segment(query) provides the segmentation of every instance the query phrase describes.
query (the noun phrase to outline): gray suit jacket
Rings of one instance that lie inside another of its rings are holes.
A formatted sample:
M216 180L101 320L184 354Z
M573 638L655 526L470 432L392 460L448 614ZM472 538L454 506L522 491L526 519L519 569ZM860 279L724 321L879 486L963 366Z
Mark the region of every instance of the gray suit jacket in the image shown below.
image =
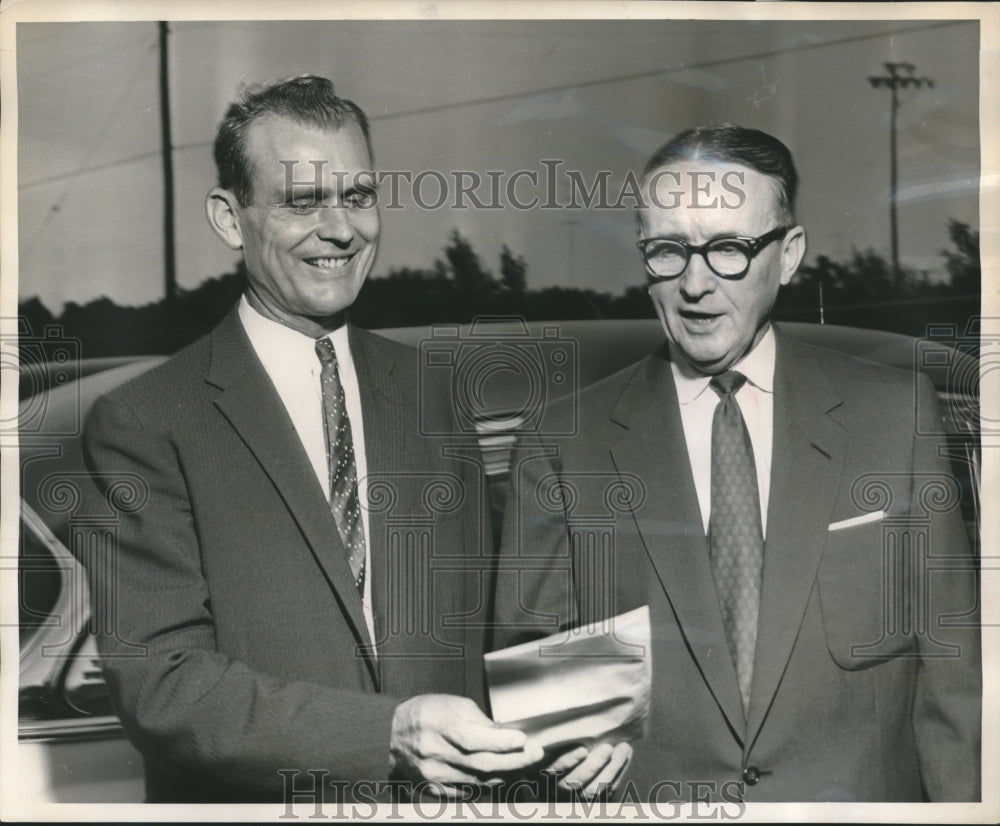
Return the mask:
M637 744L630 776L642 798L771 801L978 799L981 684L976 582L954 481L936 450L941 423L934 391L926 380L797 343L778 332L774 396L774 446L758 634L751 702L745 718L721 617L667 353L665 348L563 403L563 415L579 415L579 431L571 440L539 439L526 443L514 467L515 494L506 516L497 602L498 647L649 604L652 618L653 695L649 734ZM829 525L882 510L886 517L831 531Z
M278 771L299 771L296 787L311 787L310 770L326 772L326 781L387 780L391 719L399 700L418 693L441 692L480 697L484 589L479 586L480 553L489 553L486 496L478 466L418 431L421 420L445 430L452 409L445 387L420 387L416 351L352 327L351 344L361 391L371 503L371 570L378 656L372 656L361 604L333 518L290 419L233 311L215 330L163 365L105 396L94 407L86 429L86 458L101 488L91 511L104 513L115 500L115 480L133 480L142 500L117 508L113 535L103 547L83 551L97 605L108 612L98 635L107 681L126 732L145 756L149 800L281 800L286 780Z

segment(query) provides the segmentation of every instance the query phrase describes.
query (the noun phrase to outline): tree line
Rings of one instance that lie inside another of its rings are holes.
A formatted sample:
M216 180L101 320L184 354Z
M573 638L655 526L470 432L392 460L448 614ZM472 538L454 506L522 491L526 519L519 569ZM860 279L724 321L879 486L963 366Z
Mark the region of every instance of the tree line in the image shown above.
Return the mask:
M458 230L451 233L440 257L428 268L403 268L368 280L350 314L353 323L369 328L469 322L478 315L511 315L537 320L654 318L654 313L644 285L631 286L620 294L573 287L528 288L526 260L503 245L496 275ZM967 319L979 312L980 283L979 234L964 223L952 220L948 225L952 247L941 251L948 280L934 282L925 275L908 269L895 274L889 262L873 250L855 251L847 261L834 261L823 254L801 268L793 282L781 290L775 310L775 319L819 321L821 301L826 322L922 336L928 324L954 323L964 329ZM210 279L192 290L181 290L171 303L164 299L138 307L120 306L105 296L83 304L68 302L57 317L35 296L19 302L21 329L40 337L48 326L58 325L63 336L79 339L83 358L171 353L212 329L242 292L245 275L241 263L235 271Z

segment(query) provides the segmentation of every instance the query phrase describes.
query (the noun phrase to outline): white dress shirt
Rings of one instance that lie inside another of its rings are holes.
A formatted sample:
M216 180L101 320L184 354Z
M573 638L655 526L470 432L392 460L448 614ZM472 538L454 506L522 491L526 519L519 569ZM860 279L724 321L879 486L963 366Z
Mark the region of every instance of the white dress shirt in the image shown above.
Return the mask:
M758 485L762 525L766 537L766 532L773 439L773 387L775 360L775 342L773 330L770 326L764 336L754 349L730 369L743 373L748 379L735 396L747 427L753 449ZM675 383L687 449L696 488L704 529L707 536L711 509L711 443L712 423L719 396L709 385L711 377L696 371L671 344L671 367Z
M325 496L329 502L330 489L321 383L321 364L315 350L315 339L265 317L252 307L244 295L239 305L238 314L253 347L287 410ZM358 481L358 491L366 549L363 609L371 640L375 641L374 624L371 600L371 540L368 513L367 469L363 420L358 380L350 350L349 337L345 325L327 335L334 345L352 433Z

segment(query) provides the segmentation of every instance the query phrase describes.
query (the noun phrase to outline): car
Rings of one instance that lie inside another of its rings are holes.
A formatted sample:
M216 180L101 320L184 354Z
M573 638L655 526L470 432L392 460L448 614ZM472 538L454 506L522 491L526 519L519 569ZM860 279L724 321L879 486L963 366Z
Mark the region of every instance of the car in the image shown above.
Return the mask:
M92 633L90 603L82 568L72 553L72 511L58 507L61 495L73 496L69 487L52 486L60 479L87 485L80 436L84 414L100 395L163 361L162 357L101 362L102 370L87 370L75 381L61 382L56 372L61 364L44 369L36 363L30 365L32 386L52 389L31 395L19 404L21 475L19 566L19 678L18 711L19 788L26 799L53 802L134 802L143 800L144 775L141 757L124 737L119 721L110 708Z
M91 483L84 466L81 445L82 424L91 405L101 395L163 362L164 356L84 362L68 373L64 364L32 364L24 386L34 390L20 404L21 507L19 561L20 607L19 747L19 788L34 800L57 802L140 802L143 798L142 758L127 741L109 703L92 634L93 615L75 543L95 540L102 527L73 512L82 487ZM503 509L510 457L519 433L534 426L541 403L595 381L635 361L661 344L664 336L656 320L537 322L491 319L469 325L393 328L377 332L420 350L422 369L451 371L458 425L480 444L496 527ZM951 457L963 492L963 510L973 542L978 540L979 506L978 365L975 349L955 345L960 335L923 341L896 334L828 325L784 323L784 331L805 342L899 368L925 370L936 386L945 415L940 434L942 449Z

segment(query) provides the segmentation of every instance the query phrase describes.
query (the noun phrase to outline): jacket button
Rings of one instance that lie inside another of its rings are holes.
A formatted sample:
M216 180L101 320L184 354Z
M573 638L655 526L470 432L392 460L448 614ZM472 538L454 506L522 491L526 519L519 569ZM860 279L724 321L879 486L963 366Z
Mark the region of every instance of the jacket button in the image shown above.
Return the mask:
M749 785L756 785L760 779L761 773L757 767L753 766L750 766L743 770L742 775L743 780Z

